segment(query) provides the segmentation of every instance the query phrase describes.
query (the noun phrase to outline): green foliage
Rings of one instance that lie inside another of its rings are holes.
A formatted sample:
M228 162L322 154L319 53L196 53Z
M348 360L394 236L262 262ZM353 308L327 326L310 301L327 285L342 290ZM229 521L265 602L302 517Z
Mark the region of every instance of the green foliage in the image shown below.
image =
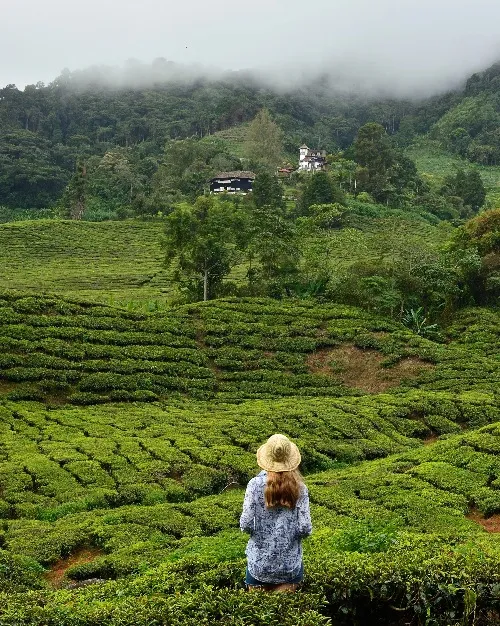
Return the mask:
M63 146L56 146L41 136L28 130L16 129L9 133L4 131L0 136L0 206L4 205L10 208L18 208L27 209L48 207L55 201L62 192L69 178L66 167L64 150Z
M385 552L392 546L397 543L397 528L392 524L375 520L368 520L370 521L360 522L344 529L341 532L336 538L336 548L340 551L367 553Z
M338 228L347 225L349 212L348 208L338 203L331 204L314 204L309 207L308 211L309 217L302 220L302 224L311 229L314 236L318 229L329 230L327 229Z
M455 234L450 244L450 252L461 258L466 258L472 254L476 254L478 262L472 266L466 277L469 284L469 289L477 304L488 303L497 304L500 293L500 209L494 209L482 213L464 224Z
M377 200L385 200L389 191L389 170L394 162L394 154L388 137L383 127L379 124L370 122L361 127L353 145L353 149L356 162L364 168L360 175L361 190L369 193Z
M184 280L188 285L188 289L203 297L204 301L215 297L224 277L228 275L237 258L237 232L238 216L232 203L212 197L199 197L193 206L184 203L176 205L173 211L166 219L164 244L167 265L178 264L177 280Z
M308 216L311 205L338 204L345 205L345 197L342 191L335 184L325 171L319 171L307 177L300 202L300 215Z
M168 141L165 146L163 156L151 179L150 192L144 196L137 206L138 214L156 214L160 212L167 214L172 211L176 203L182 200L193 201L207 189L210 179L220 171L228 170L241 169L241 162L236 158L229 154L224 143L215 139L200 141L191 138L182 140Z
M270 172L274 172L282 159L283 149L282 139L283 133L279 126L272 118L268 109L262 108L257 114L248 127L246 137L246 155L251 162L260 165Z
M402 323L419 335L430 338L435 337L438 330L437 324L428 324L423 308L419 307L418 309L411 309L408 311L404 311L402 318Z
M449 110L432 128L432 136L438 138L447 148L460 155L482 164L493 165L498 163L500 154L499 136L497 131L499 118L498 116L496 95L485 93L464 97L457 105Z
M457 197L461 199L465 208L460 213L465 216L467 212L472 213L477 213L484 204L486 197L486 192L480 175L477 170L472 170L465 172L462 170L458 170L455 176L449 176L445 178L444 191L449 195Z
M277 177L272 175L267 172L262 172L255 177L252 189L252 198L257 209L261 209L265 206L277 209L279 208L283 208L284 204L283 196L284 192L283 188Z

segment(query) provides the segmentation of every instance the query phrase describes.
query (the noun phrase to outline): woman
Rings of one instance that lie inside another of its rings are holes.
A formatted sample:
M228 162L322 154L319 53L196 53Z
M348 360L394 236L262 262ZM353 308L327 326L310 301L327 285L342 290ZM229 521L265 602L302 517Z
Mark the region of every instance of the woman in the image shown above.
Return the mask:
M251 534L246 548L247 562L246 583L249 589L262 588L272 591L296 590L303 578L302 548L301 539L311 534L312 528L309 507L308 492L297 469L301 461L301 456L297 446L284 435L274 434L257 452L257 463L264 470L249 482L246 491L240 523L241 530Z

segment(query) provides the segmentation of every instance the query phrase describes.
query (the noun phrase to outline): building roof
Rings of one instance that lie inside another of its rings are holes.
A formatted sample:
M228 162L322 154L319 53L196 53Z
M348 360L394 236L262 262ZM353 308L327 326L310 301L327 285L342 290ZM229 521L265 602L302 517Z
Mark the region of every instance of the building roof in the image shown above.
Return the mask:
M303 160L303 161L312 162L322 162L327 160L322 156L312 155L311 155L307 155Z
M309 149L307 145L306 144L302 144L304 145L300 146L300 149Z
M233 179L240 178L254 179L256 178L256 174L250 171L232 171L230 172L220 172L214 177L210 180L223 179Z

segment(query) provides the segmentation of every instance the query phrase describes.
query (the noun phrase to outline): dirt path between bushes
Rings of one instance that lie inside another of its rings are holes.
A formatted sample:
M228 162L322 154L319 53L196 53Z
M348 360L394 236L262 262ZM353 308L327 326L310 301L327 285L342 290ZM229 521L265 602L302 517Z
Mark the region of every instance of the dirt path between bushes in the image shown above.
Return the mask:
M466 517L477 524L481 525L487 532L492 533L496 533L500 532L500 514L495 514L487 518L483 517L478 511L474 509L470 513L466 515Z
M62 585L66 571L70 568L79 565L91 562L98 557L103 555L103 552L97 548L81 548L68 557L61 559L51 566L49 571L45 573L45 578L52 587L57 588Z

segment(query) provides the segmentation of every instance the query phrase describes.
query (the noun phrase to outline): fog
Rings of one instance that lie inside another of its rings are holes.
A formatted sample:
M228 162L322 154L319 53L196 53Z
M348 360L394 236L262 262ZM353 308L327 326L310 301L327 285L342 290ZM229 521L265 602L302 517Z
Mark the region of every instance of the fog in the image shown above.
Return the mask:
M72 71L92 67L92 78L113 85L145 85L168 77L189 80L201 76L220 77L230 70L245 78L249 70L262 81L280 88L303 86L320 74L328 76L331 86L341 89L406 96L425 96L452 88L473 72L483 69L500 58L500 1L492 0L393 0L317 0L313 2L294 0L254 0L250 3L221 0L187 0L180 2L169 0L116 1L112 0L2 0L2 36L0 40L0 86L14 83L19 87L38 82L51 83L65 67ZM73 74L80 81L89 77L89 72Z

